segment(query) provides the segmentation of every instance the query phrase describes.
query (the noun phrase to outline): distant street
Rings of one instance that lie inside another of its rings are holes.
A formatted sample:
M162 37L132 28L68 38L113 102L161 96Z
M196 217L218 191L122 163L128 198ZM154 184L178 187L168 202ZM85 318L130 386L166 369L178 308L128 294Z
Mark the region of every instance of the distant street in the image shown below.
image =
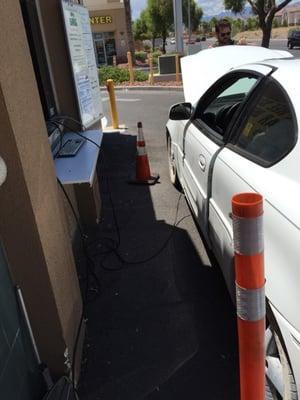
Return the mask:
M287 47L287 40L285 39L273 39L275 40L271 40L270 48L273 49L281 50L285 50L291 52L295 57L300 58L300 47L290 50ZM196 44L196 46L199 46L199 48L205 49L215 42L215 39L209 39L207 40ZM167 52L170 52L175 51L175 45L167 45ZM250 43L259 46L261 42L256 40L251 40ZM186 44L185 47L186 49Z

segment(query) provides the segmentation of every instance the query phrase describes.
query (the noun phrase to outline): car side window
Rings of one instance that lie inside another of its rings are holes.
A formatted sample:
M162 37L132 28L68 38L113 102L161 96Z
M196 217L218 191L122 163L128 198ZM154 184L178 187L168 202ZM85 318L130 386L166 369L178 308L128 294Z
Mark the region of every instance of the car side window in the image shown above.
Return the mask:
M205 124L215 132L222 137L225 133L228 126L232 119L232 118L242 102L255 84L258 78L246 76L240 76L221 84L219 88L217 88L212 97L204 107L200 106L196 111L194 118L197 121Z
M293 109L282 88L273 81L269 81L264 89L262 94L256 103L249 116L244 123L240 134L237 140L236 145L250 155L254 155L258 162L269 165L278 161L288 153L292 149L295 144L297 137L296 127L293 116Z

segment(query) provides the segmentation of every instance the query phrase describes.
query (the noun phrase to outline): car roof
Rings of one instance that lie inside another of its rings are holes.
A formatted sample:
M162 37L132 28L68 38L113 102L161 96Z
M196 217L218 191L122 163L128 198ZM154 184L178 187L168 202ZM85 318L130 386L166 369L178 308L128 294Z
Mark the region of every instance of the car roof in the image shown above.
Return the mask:
M256 64L266 65L271 67L277 70L279 69L286 72L286 73L291 72L293 73L296 69L297 70L299 75L300 61L300 57L299 59L292 57L290 58L275 58L265 59L255 63ZM254 64L252 63L246 63L248 64L241 65L234 69L249 69L247 68ZM287 79L289 78L288 76Z
M284 58L280 59L266 59L255 64L260 65L264 65L272 68L274 71L272 75L284 88L288 93L292 100L300 96L300 86L295 84L298 80L300 68L300 59L292 58ZM251 69L256 70L256 66L252 63L243 65L236 68L233 70L246 69Z
M181 58L182 75L185 100L195 105L198 100L214 82L231 70L241 65L248 63L256 63L275 58L280 58L293 57L291 53L284 51L272 50L257 46L237 46L224 46L200 51L194 55L188 56Z

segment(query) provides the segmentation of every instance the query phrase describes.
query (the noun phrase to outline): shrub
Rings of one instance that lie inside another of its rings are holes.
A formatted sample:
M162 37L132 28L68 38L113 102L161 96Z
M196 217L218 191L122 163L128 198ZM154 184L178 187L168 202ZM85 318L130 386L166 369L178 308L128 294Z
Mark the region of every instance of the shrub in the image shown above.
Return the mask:
M153 51L152 57L153 55L153 64L157 65L158 63L158 57L162 55L162 52L158 50L157 49L154 53Z
M100 67L99 72L99 79L100 85L105 85L108 79L112 79L113 80L115 84L119 84L123 82L126 82L130 80L128 68L121 68L110 66L103 66L105 67ZM145 81L148 79L148 75L141 71L134 71L134 76L136 81Z
M100 67L99 72L99 80L101 85L106 84L107 79L111 79L116 83L120 83L129 79L129 74L127 70L127 69L120 68L111 66L103 66L105 67Z
M147 57L147 53L144 51L136 51L135 54L136 60L140 61L144 63L145 63Z
M142 71L134 71L134 77L136 81L142 82L147 80L148 78L148 74L147 74Z

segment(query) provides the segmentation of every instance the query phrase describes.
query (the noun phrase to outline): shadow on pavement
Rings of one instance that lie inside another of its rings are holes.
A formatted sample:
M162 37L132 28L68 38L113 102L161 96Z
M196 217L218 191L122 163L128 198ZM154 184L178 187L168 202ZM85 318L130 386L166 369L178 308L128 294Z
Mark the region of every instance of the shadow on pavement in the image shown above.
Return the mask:
M219 270L203 264L186 230L168 224L162 220L157 221L149 187L129 185L127 180L134 174L136 137L126 134L106 134L103 143L104 162L100 161L99 169L102 203L102 220L98 228L89 233L94 240L91 250L97 261L96 271L102 286L101 295L87 307L88 319L86 337L86 361L82 368L82 374L79 388L80 400L94 400L183 399L212 399L233 400L238 398L237 356L234 313ZM172 236L161 253L148 261L135 264L122 263L114 254L102 255L110 238L117 240L115 213L121 237L118 251L124 258L135 262L144 260L159 250L173 231ZM119 269L112 273L106 269Z

